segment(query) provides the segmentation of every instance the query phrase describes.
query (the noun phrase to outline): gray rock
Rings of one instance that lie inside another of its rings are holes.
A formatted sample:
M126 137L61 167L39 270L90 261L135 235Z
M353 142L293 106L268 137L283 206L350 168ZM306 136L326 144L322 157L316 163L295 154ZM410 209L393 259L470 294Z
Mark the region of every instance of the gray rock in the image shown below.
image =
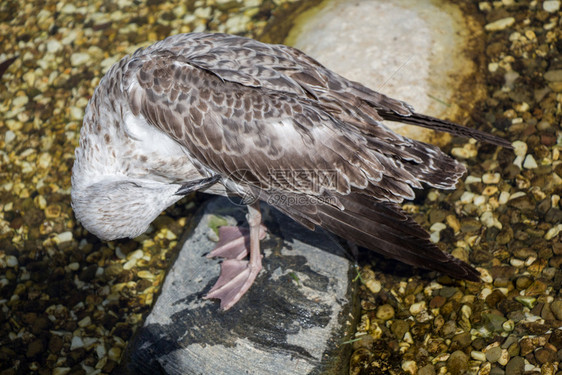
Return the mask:
M462 374L468 366L468 362L469 358L464 352L457 350L451 354L447 361L447 368L452 375Z
M262 242L263 268L251 289L234 307L225 312L219 310L219 301L202 299L219 277L219 260L204 257L216 246L209 238L208 220L211 214L223 216L231 223L245 223L246 207L232 204L227 198L215 198L209 203L195 221L198 225L189 236L167 276L161 293L145 323L128 347L120 372L127 374L226 374L347 374L352 345L346 343L355 324L349 320L358 315L355 289L351 280L354 275L352 263L345 258L345 252L334 239L320 230L311 232L275 210L263 204L262 211L269 234Z
M490 375L504 375L505 373L505 372L502 368L498 367L492 367L490 371Z
M551 303L550 308L556 319L561 320L562 320L562 300L556 300Z
M419 375L435 375L436 373L433 364L427 364L427 365L419 369L418 374Z
M556 82L562 81L562 69L558 69L560 70L553 70L547 71L544 75L544 77L547 81Z
M501 355L501 348L499 347L491 347L486 353L486 359L490 362L494 363L498 361Z
M514 375L523 374L525 365L524 359L520 356L516 356L511 359L507 364L505 369L507 374L512 374Z

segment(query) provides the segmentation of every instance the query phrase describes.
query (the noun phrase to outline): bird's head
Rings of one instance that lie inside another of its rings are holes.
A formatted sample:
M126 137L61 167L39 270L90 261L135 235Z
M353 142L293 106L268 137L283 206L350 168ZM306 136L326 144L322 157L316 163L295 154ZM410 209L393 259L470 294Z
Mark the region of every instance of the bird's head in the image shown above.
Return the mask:
M117 177L110 177L91 184L86 184L73 178L71 196L73 209L79 222L90 232L103 240L111 240L128 237L133 239L146 231L149 225L162 211L183 197L175 194L181 185L169 184L150 180L121 178Z

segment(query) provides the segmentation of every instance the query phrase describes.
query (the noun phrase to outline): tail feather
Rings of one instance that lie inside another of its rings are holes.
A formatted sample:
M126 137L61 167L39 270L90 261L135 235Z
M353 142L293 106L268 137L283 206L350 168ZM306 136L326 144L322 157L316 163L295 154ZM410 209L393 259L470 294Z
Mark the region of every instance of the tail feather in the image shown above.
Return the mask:
M483 131L459 125L455 123L418 113L413 113L410 115L401 115L393 112L377 109L378 113L386 120L399 122L414 125L439 131L447 132L455 135L467 138L473 138L477 140L511 149L513 148L510 142L505 139L493 135Z
M323 203L313 204L293 204L289 202L298 202L302 203L303 199L286 199L274 205L280 210L295 220L304 224L310 228L310 224L314 223L344 238L389 257L399 260L410 265L438 271L456 278L478 281L480 275L478 271L468 264L442 251L429 240L429 234L396 204L379 202L365 195L358 193L353 193L349 195L337 197L343 206L343 211L332 205ZM261 199L268 200L267 192L261 192Z

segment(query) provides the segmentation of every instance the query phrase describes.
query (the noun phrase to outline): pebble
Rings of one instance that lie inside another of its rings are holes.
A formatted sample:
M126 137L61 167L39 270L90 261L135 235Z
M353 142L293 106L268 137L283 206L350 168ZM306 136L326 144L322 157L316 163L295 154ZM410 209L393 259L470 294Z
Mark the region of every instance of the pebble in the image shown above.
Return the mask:
M453 229L454 233L458 233L460 230L461 226L460 222L455 215L449 215L446 217L446 221L450 228L451 227Z
M72 271L76 271L80 268L80 264L77 262L73 262L67 265L68 270Z
M23 95L15 97L12 101L12 108L16 109L24 106L29 102L29 98L27 96Z
M481 280L485 283L491 283L493 282L493 278L489 270L484 268L478 268L478 270L481 274Z
M141 259L144 255L144 251L139 249L134 251L129 254L128 254L127 258L130 260L136 260Z
M467 204L472 202L475 196L475 194L471 192L466 191L461 195L460 200L460 202L464 204Z
M395 337L399 339L403 339L403 338L408 331L409 327L409 323L403 320L394 320L391 326L391 330L395 336Z
M493 313L489 313L491 314L484 314L482 315L486 322L487 322L487 326L490 330L494 332L503 331L503 323L507 320L504 316L495 314Z
M490 368L490 370L489 375L504 375L505 373L505 372L501 367L495 366L497 367Z
M7 266L12 268L17 266L18 265L18 261L17 257L16 257L12 255L8 255L6 258L6 264Z
M555 237L562 231L562 224L559 224L549 229L545 235L545 239L548 240L550 240Z
M501 177L499 173L485 173L482 177L482 182L484 182L486 184L496 184L500 182L500 177Z
M60 205L56 204L52 204L52 205L47 206L45 210L45 215L47 219L55 219L59 217L62 211Z
M502 229L502 225L500 221L496 218L494 216L492 212L488 211L482 214L480 218L481 222L487 227L489 228L494 227L498 228L500 230Z
M40 157L38 158L37 163L38 167L41 169L48 169L51 164L52 158L52 157L50 154L46 153L42 153Z
M513 149L513 151L516 156L519 156L524 157L527 152L528 147L526 143L522 141L516 141L512 143Z
M65 375L69 373L71 369L70 367L57 367L53 369L52 375Z
M550 308L552 312L557 319L562 321L562 300L556 300L551 303Z
M430 229L431 234L430 236L430 240L434 243L438 243L440 240L440 232L444 229L446 229L446 225L443 223L438 222L433 224Z
M490 185L492 186L488 186L483 190L482 194L485 196L489 196L488 197L492 196L496 194L498 190L498 188L499 187L495 186Z
M427 309L427 306L425 301L420 301L422 302L418 302L411 305L409 309L410 313L415 316L416 315Z
M470 354L473 359L478 361L483 362L487 359L487 355L484 353L480 351L473 350Z
M545 0L543 4L543 9L547 12L552 13L557 12L560 8L560 1L558 0Z
M496 31L503 30L510 26L514 24L516 18L512 17L506 17L490 23L485 25L485 29L489 31Z
M404 361L401 366L404 371L409 374L416 374L418 371L416 362L411 360L406 360L408 361Z
M486 203L486 197L482 195L476 195L473 201L474 205L479 206L477 207L481 206Z
M99 339L95 337L85 337L83 340L84 344L84 348L87 350L91 349L95 344L99 342Z
M529 169L534 169L538 167L538 166L534 158L531 154L528 154L525 159L523 165L524 168Z
M52 39L47 42L47 51L51 53L55 53L60 51L64 48L63 47L62 43L55 39Z
M545 78L545 80L552 82L558 82L562 81L562 69L558 69L554 70L550 70L545 73L543 77Z
M104 344L99 344L95 346L96 356L97 354L98 358L102 358L106 356L107 354L107 352Z
M92 321L90 317L91 316L87 316L78 322L78 326L83 328L88 326L93 323L92 322Z
M525 262L519 259L512 259L514 258L510 259L510 263L513 267L520 268L524 266L525 264Z
M403 336L403 341L409 344L413 345L414 343L413 337L412 336L410 332L406 332Z
M513 320L509 319L502 324L502 329L506 332L510 332L514 330L515 325Z
M453 338L451 347L457 348L458 349L464 349L469 347L472 341L471 335L469 332L466 332L455 335Z
M470 306L468 305L463 305L461 308L461 316L465 319L469 319L472 314L472 310Z
M391 319L393 318L395 313L394 309L391 305L387 304L386 304L379 306L376 312L376 318L379 319L386 321Z
M84 347L84 343L81 337L77 336L74 336L71 341L70 351L75 350Z
M452 375L459 375L463 373L467 369L468 365L468 356L462 351L459 350L452 353L449 357L447 361L447 368Z
M70 59L72 67L73 66L80 66L86 64L89 60L90 62L90 56L88 53L82 52L76 52L72 54Z
M515 299L518 302L531 309L535 306L536 302L536 298L534 297L522 296L515 297Z
M210 18L210 17L212 13L212 8L210 7L198 7L200 8L196 8L194 12L194 15L199 18L206 19Z
M497 362L501 365L504 366L507 364L510 358L510 356L508 350L504 349L501 349L501 353L499 358Z
M70 241L73 239L73 235L72 232L68 231L58 234L57 235L55 238L55 242L60 243L62 243Z
M76 7L72 3L68 3L64 5L60 11L61 13L66 14L72 14L76 12Z
M380 281L376 280L368 279L365 284L368 289L373 293L379 293L382 287Z
M136 266L136 259L129 259L123 266L123 270L129 270Z
M7 130L5 133L4 140L6 144L7 144L13 141L16 137L15 133L11 130Z
M138 277L142 279L147 279L151 280L155 278L155 275L153 274L149 271L145 270L142 270L137 273Z
M117 277L122 273L123 267L121 264L117 263L113 264L111 264L106 267L105 266L104 273L107 278L112 279Z
M465 184L479 183L482 182L482 178L480 177L478 177L470 175L465 179Z
M509 199L510 201L518 198L526 196L526 193L522 191L520 191L510 195Z
M502 191L500 194L498 201L498 202L500 205L504 205L508 202L510 197L510 193L506 191Z
M553 351L545 348L542 348L536 351L535 352L535 357L540 364L548 363L556 361L556 352Z
M523 374L525 365L525 362L523 358L519 356L516 356L511 359L507 364L505 369L507 374L514 375L516 375Z
M108 352L108 358L112 360L117 362L120 360L121 356L121 352L122 352L121 348L114 346Z
M82 120L84 115L84 111L83 109L78 107L72 106L69 110L70 114L70 118L73 120Z
M540 280L535 280L526 290L525 292L526 296L540 296L544 295L548 287L548 285Z
M433 366L434 365L430 363L419 369L418 374L419 375L434 375L436 374L435 367Z
M472 158L477 156L477 150L473 144L467 143L462 148L458 147L452 148L451 152L454 156L463 159L467 159Z
M227 33L236 34L242 33L246 30L248 23L250 19L249 15L237 15L231 17L227 20L225 24Z
M490 362L494 363L498 361L501 355L502 350L500 347L496 346L497 347L493 347L486 351L485 355L487 360Z
M26 357L31 358L35 357L41 353L45 350L45 346L42 339L34 339L28 346L26 354Z

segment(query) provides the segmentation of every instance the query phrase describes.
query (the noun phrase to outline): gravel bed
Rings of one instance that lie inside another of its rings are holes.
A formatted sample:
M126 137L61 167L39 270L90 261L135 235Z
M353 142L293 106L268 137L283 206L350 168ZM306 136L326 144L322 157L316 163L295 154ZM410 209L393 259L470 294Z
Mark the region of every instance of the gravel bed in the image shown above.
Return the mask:
M110 374L117 366L125 346L150 309L200 197L190 197L157 219L148 233L135 239L102 243L77 225L70 206L70 172L85 106L104 72L122 56L171 34L195 31L224 31L281 43L292 23L286 17L315 2L281 0L115 1L5 1L0 4L0 245L0 375L25 374ZM461 282L369 255L360 260L362 314L353 345L352 374L390 373L395 374L562 374L559 364L562 359L562 213L560 203L562 192L562 14L559 0L456 2L481 26L483 45L472 58L483 69L476 79L486 81L487 98L471 104L466 123L489 131L493 126L514 143L515 152L455 138L447 151L466 162L469 173L455 192L428 190L405 206L441 246L480 268L483 283ZM466 81L463 99L473 83Z
M561 241L562 145L562 21L559 1L505 1L457 2L482 28L482 35L477 37L485 42L478 54L478 47L472 59L482 67L479 82L485 79L486 99L474 103L468 124L490 130L493 126L514 143L514 152L455 138L449 151L456 157L465 161L469 171L463 182L453 193L434 190L421 193L415 201L404 205L445 249L477 266L483 276L483 283L460 282L429 272L421 271L414 277L411 268L377 257L362 259L362 314L354 345L351 374L395 374L562 374L562 245ZM470 92L475 82L464 82L464 92Z

